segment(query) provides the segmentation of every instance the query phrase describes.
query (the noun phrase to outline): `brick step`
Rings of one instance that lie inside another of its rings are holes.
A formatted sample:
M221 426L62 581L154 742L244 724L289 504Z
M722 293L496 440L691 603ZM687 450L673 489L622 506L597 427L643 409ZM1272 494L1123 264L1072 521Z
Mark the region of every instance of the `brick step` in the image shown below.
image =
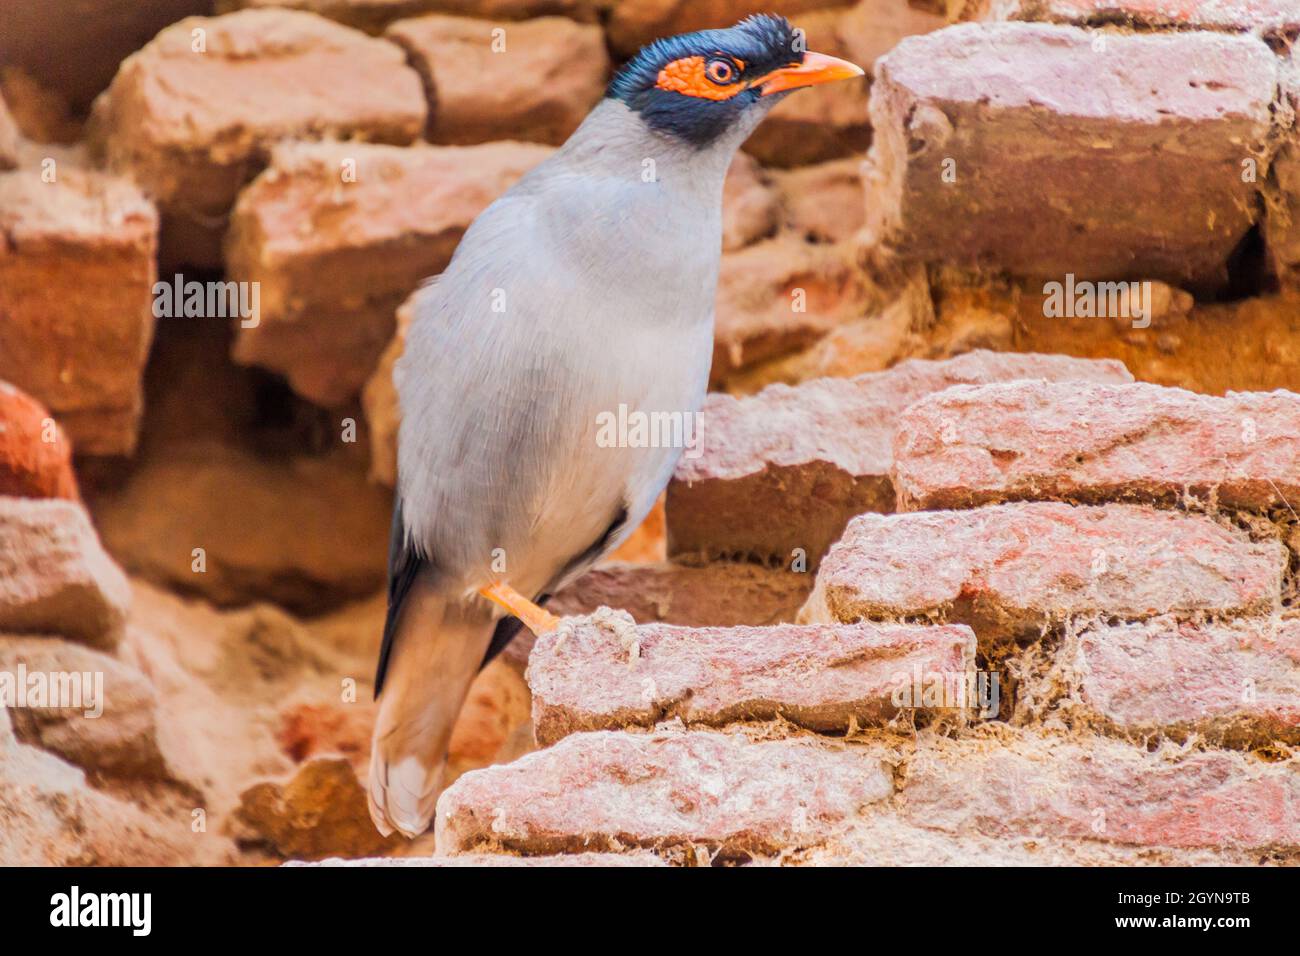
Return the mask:
M925 616L969 624L977 633L982 651L991 652L1038 634L1042 628L1080 615L1139 620L1170 612L1233 615L1268 613L1280 602L1287 550L1276 540L1252 541L1246 533L1201 516L1129 505L1075 506L1052 501L987 506L973 510L858 516L823 561L814 591L799 616L802 621L826 623Z
M1070 715L1099 719L1110 731L1140 739L1159 734L1182 741L1192 734L1229 747L1262 747L1278 741L1291 745L1300 744L1300 621L1263 618L1224 624L1191 624L1168 619L1089 629L1062 648L1061 669L1074 692Z
M701 414L702 455L682 458L668 490L667 521L670 554L759 560L789 567L797 550L805 555L808 567L814 567L851 517L866 511L893 511L895 494L890 474L893 463L892 440L897 415L918 399L954 385L1033 378L1058 381L1129 382L1132 378L1120 363L1055 356L977 351L946 361L908 360L885 372L863 374L851 379L820 379L794 387L773 384L753 397L710 394Z
M297 393L321 404L336 405L356 395L394 334L396 307L424 278L441 273L472 220L525 173L552 153L550 147L510 142L464 147L443 147L324 142L281 146L273 151L269 167L241 193L233 211L226 247L230 279L260 283L260 321L253 327L239 327L234 353L239 362L261 365L286 375Z
M158 204L162 215L162 255L164 262L220 268L225 219L240 187L255 172L272 144L285 139L355 138L404 146L417 140L425 125L426 105L419 77L397 46L299 10L245 10L220 17L187 18L164 29L143 48L124 61L106 94L97 101L91 131L97 148L114 168L128 172Z
M581 618L537 639L528 669L538 743L547 744L579 731L651 726L663 720L679 719L688 725L723 726L735 721L784 719L815 730L836 731L885 723L900 712L900 702L912 702L927 717L940 709L962 713L973 667L976 638L964 626L862 625L691 628L657 624L612 626ZM916 690L941 678L953 689L949 697L927 700Z
M1185 753L1149 752L1125 742L1097 737L1085 739L1004 731L958 741L928 736L909 759L902 798L903 816L917 825L947 832L999 838L1039 837L1155 847L1272 850L1294 855L1300 848L1300 777L1292 763L1271 763L1235 752L1216 750Z
M438 802L436 838L440 853L458 853L493 845L524 853L554 853L639 847L657 849L693 845L706 847L728 860L819 843L865 807L893 795L893 773L881 759L864 749L799 739L757 741L718 732L665 730L653 733L596 732L571 735L550 748L530 754L513 763L467 773L443 793Z
M1174 502L1190 494L1233 508L1263 510L1300 502L1300 393L1237 393L1216 397L1143 383L1120 385L1019 382L955 389L920 400L900 416L894 444L894 476L900 510L965 507L988 502L1024 499L1056 499L1091 502L1121 499Z
M868 230L904 258L1040 278L1137 276L1200 288L1219 288L1226 282L1228 257L1259 216L1259 189L1267 169L1280 61L1259 37L1212 32L1100 33L1052 23L963 24L904 40L877 62L870 107L874 136L867 173ZM1258 157L1257 176L1243 177L1242 160Z

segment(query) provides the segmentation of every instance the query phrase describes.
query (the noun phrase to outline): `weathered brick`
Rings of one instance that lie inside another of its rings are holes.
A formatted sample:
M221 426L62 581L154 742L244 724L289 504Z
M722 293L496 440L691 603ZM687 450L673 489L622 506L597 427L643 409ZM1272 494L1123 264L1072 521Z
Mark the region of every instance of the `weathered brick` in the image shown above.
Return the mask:
M691 628L662 625L629 626L625 631L580 619L538 638L527 671L533 698L533 723L538 742L546 745L578 731L654 725L664 720L679 719L688 725L724 726L735 721L783 719L820 731L843 731L855 721L862 726L883 724L899 713L895 691L913 686L914 678L943 680L964 689L974 662L975 636L963 626L887 625L786 625L771 627ZM962 702L956 698L943 703L955 707Z
M1169 612L1239 614L1271 611L1279 602L1287 559L1285 549L1277 540L1251 541L1247 534L1202 516L1125 505L1087 506L1040 502L999 505L964 511L858 516L822 562L815 590L800 615L801 620L823 622L929 616L971 624L979 636L982 650L1037 634L1042 627L1079 615L1138 620Z
M651 851L627 853L570 853L540 856L520 856L498 853L469 853L423 857L380 857L356 859L331 858L315 862L290 861L282 865L287 867L378 868L394 867L405 868L462 868L473 867L496 868L531 867L617 867L663 867L668 865Z
M900 416L894 443L894 479L900 510L963 507L986 502L1025 499L1061 499L1090 502L1124 499L1173 501L1191 493L1233 508L1262 510L1300 501L1300 394L1283 391L1210 396L1143 383L1120 385L1024 382L955 389L923 399Z
M1191 734L1233 746L1262 746L1274 741L1300 744L1300 620L1254 618L1230 624L1191 624L1170 619L1089 629L1063 650L1062 670L1076 690L1071 714L1087 711L1117 732L1140 738L1161 733L1180 740Z
M440 852L457 854L492 843L530 854L641 847L649 849L699 844L732 859L818 843L867 805L889 798L894 788L889 766L866 750L804 739L757 741L717 732L665 730L652 733L597 732L577 734L510 764L468 773L443 793L438 802L436 838Z
M428 138L433 143L464 145L506 139L561 145L603 96L610 68L601 28L560 17L547 17L510 24L464 17L433 15L395 22L384 34L407 50L409 62L420 72L430 107Z
M126 455L134 450L142 404L141 378L154 328L152 305L158 226L157 213L138 189L124 179L78 168L70 159L53 159L55 166L31 166L0 174L0 377L26 391L54 413L81 454Z
M1147 752L1128 743L1095 737L1085 743L1063 737L1005 733L961 741L926 740L909 762L903 798L904 816L921 826L956 833L976 833L995 838L1035 837L1077 839L1143 846L1275 849L1290 853L1300 847L1300 776L1293 762L1272 764L1234 752L1213 750L1187 753Z
M661 37L708 28L726 27L744 17L758 13L772 13L790 17L798 23L807 12L823 7L846 5L850 0L695 0L687 4L680 0L627 0L613 4L607 27L611 44L616 53L626 57L634 54L641 46Z
M1030 23L964 24L905 40L879 61L871 101L874 136L868 180L868 229L903 257L1002 270L1029 277L1146 278L1215 289L1226 282L1228 257L1256 219L1258 182L1265 177L1278 63L1270 48L1255 36L1205 32L1099 34L1067 26ZM1246 159L1259 161L1256 182L1241 175Z
M1293 122L1281 134L1281 143L1271 166L1271 173L1263 188L1266 205L1262 231L1271 268L1280 277L1285 288L1293 289L1300 285L1300 128ZM1293 49L1285 61L1282 72L1280 103L1294 113L1300 110L1300 52ZM1300 20L1300 10L1295 16Z
M60 635L98 647L115 647L121 638L131 594L127 579L101 546L84 507L65 500L0 497L0 631Z
M378 33L395 20L433 13L442 13L489 18L515 20L552 15L561 15L584 22L596 22L597 10L595 0L216 0L217 12L226 12L246 8L284 7L308 11L371 33Z
M1003 354L978 350L948 361L908 360L885 372L864 374L851 379L821 379L793 387L776 384L746 399L719 394L709 396L701 416L702 456L682 459L668 491L669 554L702 554L711 557L736 556L789 565L799 548L813 567L852 516L867 511L893 511L894 499L891 441L897 414L920 397L956 384L1029 378L1106 382L1132 381L1118 362L1078 360L1063 356Z
M71 447L63 432L40 403L7 382L0 381L0 495L37 498L52 497L76 500L79 496L71 462Z
M21 137L16 124L2 96L0 96L0 172L15 168L19 162L19 157Z
M1084 26L1129 25L1140 28L1208 29L1251 32L1269 35L1282 35L1300 28L1300 11L1291 0L1216 0L1212 2L1190 0L979 0L967 6L963 18L1049 22Z
M165 262L215 267L221 264L220 247L228 213L241 186L258 170L271 146L281 139L355 138L402 145L414 141L425 127L426 107L420 81L398 47L307 13L285 10L249 10L213 18L188 18L169 27L124 62L106 95L96 102L92 137L110 165L129 172L158 204L162 214L162 250Z
M395 310L422 279L443 271L466 228L477 214L552 150L531 144L499 143L468 147L399 147L350 143L290 144L275 150L269 167L242 193L232 215L227 247L228 273L234 280L260 282L260 321L255 327L239 328L234 353L239 362L264 366L286 375L296 391L315 402L336 406L356 395L394 334ZM344 170L355 172L355 182L341 179Z

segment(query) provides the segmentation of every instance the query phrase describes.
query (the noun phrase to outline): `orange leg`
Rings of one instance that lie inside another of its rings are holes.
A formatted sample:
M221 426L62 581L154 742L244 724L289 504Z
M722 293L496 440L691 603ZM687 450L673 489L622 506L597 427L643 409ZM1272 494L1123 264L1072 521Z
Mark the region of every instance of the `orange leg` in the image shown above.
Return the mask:
M556 629L561 619L534 603L505 583L498 583L479 589L480 594L517 617L537 636Z

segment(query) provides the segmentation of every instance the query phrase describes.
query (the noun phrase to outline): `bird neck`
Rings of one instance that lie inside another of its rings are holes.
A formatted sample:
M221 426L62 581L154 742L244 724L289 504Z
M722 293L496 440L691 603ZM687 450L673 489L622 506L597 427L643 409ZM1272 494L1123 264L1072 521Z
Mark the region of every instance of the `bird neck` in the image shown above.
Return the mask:
M658 182L668 191L720 198L723 181L736 151L770 107L766 104L756 105L721 135L704 147L696 146L648 127L639 115L618 99L606 98L600 102L562 147L558 157L571 169L586 175L634 179L644 182Z

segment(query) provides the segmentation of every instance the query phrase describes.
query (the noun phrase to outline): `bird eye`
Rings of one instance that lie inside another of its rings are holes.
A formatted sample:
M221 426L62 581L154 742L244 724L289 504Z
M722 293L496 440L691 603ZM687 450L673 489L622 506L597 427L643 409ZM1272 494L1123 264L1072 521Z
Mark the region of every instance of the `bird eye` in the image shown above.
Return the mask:
M736 78L737 72L735 65L728 59L711 59L706 66L706 75L713 82L719 84L729 84Z

